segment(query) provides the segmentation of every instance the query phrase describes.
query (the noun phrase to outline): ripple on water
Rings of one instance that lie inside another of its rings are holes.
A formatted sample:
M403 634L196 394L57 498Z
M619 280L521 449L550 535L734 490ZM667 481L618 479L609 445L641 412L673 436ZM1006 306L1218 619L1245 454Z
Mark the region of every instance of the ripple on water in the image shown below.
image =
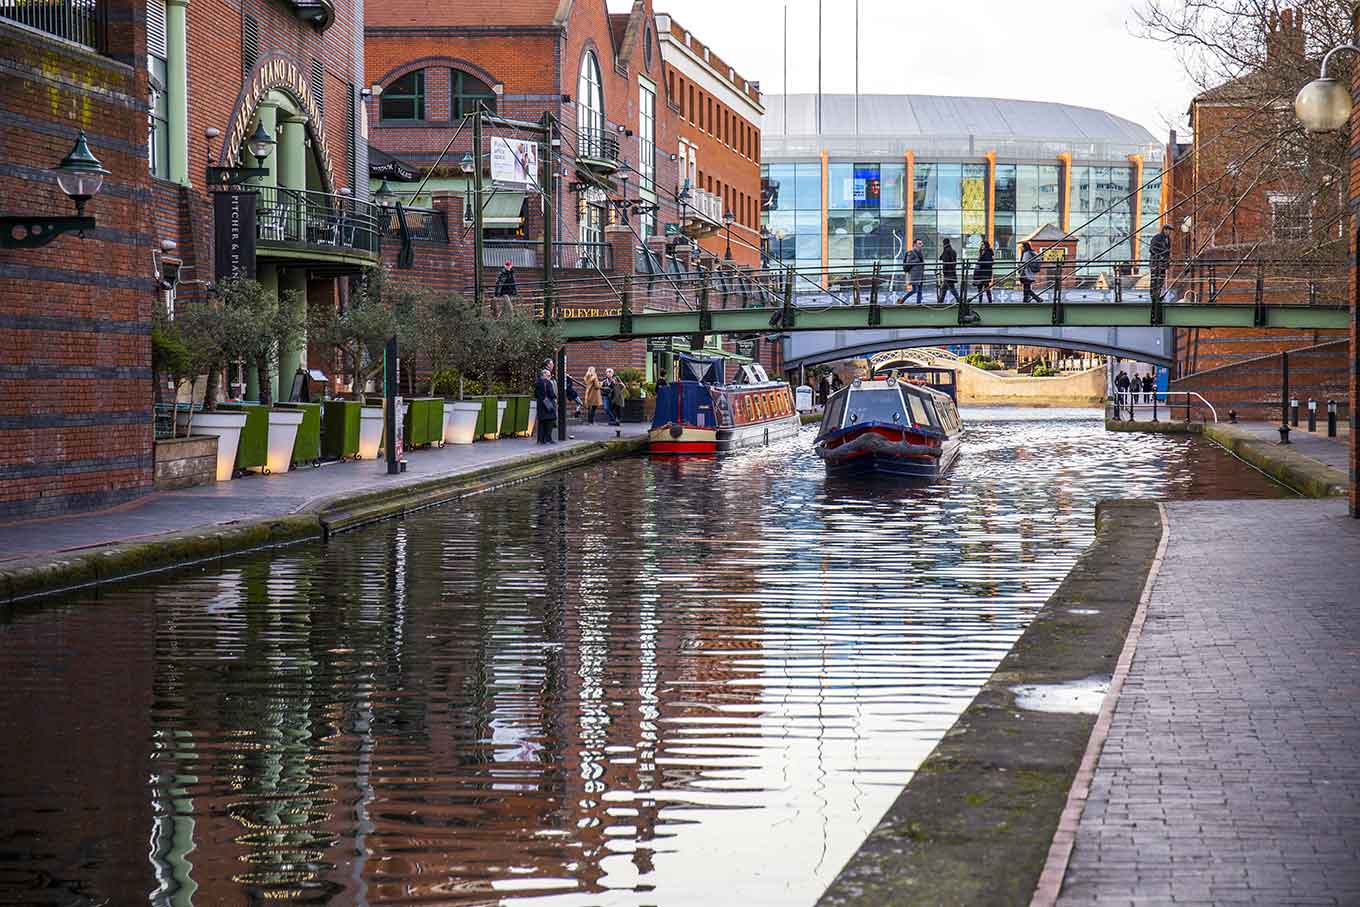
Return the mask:
M809 447L810 435L723 462L629 460L587 467L339 537L329 544L235 559L218 572L191 572L10 614L0 626L0 734L26 744L9 750L0 788L0 900L60 903L167 901L219 904L281 898L336 903L687 904L812 904L1091 540L1094 504L1102 498L1263 496L1282 493L1248 468L1196 440L1104 433L1097 412L969 411L964 455L948 480L924 489L870 481L828 481Z

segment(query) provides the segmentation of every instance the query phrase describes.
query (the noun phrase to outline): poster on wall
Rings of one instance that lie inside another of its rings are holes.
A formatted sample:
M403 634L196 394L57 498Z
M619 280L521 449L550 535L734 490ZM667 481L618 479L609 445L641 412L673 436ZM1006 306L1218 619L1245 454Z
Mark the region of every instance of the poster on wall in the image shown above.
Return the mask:
M510 184L527 188L536 185L538 177L538 144L529 140L492 137L490 146L491 160L491 180L497 184Z
M856 209L876 209L880 208L881 190L881 182L880 171L878 165L866 166L856 165L854 172L852 191L853 204Z
M239 278L254 280L256 276L256 231L257 193L253 191L223 191L214 193L214 225L215 279L220 280Z

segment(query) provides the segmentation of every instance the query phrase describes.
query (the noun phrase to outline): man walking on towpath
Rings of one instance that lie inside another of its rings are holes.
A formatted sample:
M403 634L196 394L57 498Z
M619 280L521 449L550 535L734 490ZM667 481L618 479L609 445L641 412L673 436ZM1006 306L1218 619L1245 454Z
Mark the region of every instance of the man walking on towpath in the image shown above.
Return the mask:
M922 240L916 239L911 250L907 252L904 258L904 268L907 280L911 288L902 299L903 304L914 295L916 304L923 304L922 295L925 278L925 261L923 249L924 245Z
M947 293L952 293L956 303L962 303L957 288L957 254L953 248L949 239L945 238L942 242L943 246L940 257L942 273L940 285L937 292L938 303L943 304Z
M537 444L555 444L553 436L557 415L557 393L549 368L543 368L535 384L534 397L536 403L537 425Z
M1161 301L1171 252L1171 225L1167 225L1149 242L1150 287L1151 299L1155 302Z

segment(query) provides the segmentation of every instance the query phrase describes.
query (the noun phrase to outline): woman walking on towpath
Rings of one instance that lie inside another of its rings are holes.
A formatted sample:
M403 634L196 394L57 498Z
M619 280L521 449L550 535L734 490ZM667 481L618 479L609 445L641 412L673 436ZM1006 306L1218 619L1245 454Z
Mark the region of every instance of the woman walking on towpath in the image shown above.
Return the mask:
M594 366L587 368L584 378L585 391L584 398L584 404L587 409L588 424L594 424L597 410L602 406L602 398L601 383Z

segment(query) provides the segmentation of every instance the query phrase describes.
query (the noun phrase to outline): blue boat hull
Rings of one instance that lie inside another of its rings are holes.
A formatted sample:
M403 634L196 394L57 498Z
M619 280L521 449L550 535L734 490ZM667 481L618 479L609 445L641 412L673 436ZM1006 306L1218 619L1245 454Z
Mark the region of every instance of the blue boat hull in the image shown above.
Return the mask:
M947 446L940 458L907 458L881 454L868 453L837 462L827 461L826 466L828 474L836 476L881 475L928 481L937 479L944 475L957 459L958 444Z

